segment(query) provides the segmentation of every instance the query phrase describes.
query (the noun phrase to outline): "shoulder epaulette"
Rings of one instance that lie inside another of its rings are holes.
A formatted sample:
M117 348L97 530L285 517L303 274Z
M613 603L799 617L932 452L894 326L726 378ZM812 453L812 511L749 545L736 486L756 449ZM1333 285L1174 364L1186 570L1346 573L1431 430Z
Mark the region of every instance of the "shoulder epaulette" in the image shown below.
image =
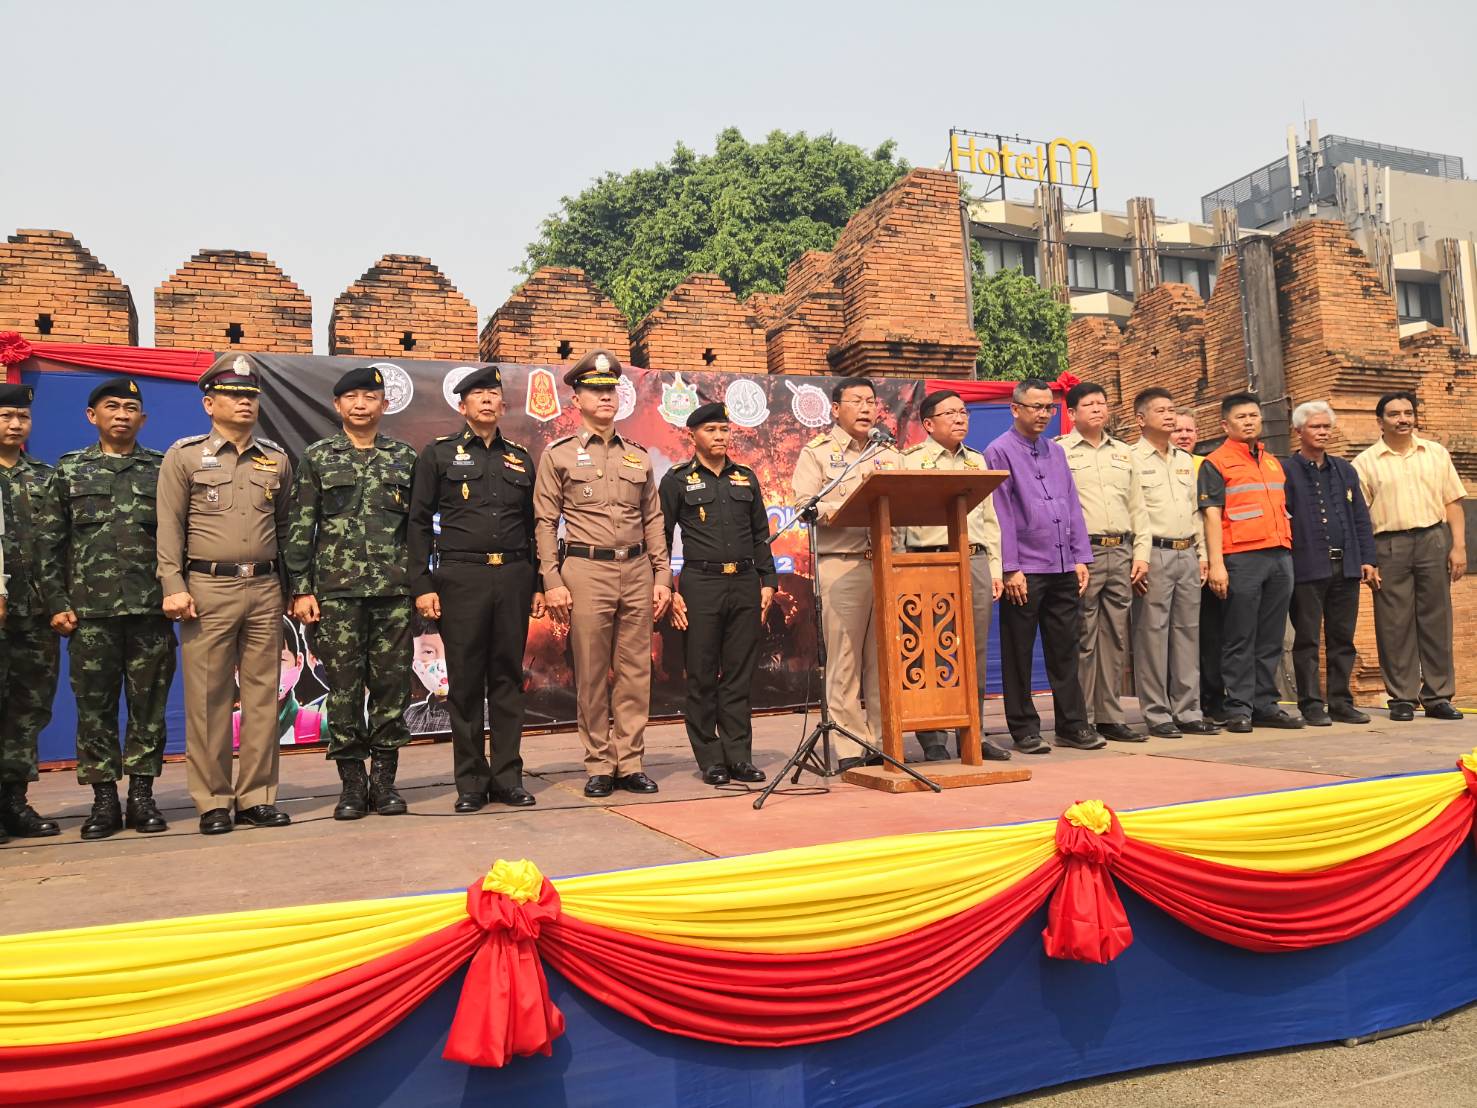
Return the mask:
M461 432L457 431L446 435L438 436L434 441L438 443L449 441L461 437Z
M145 446L141 446L139 449L144 453L148 455L162 458L165 452Z
M171 445L170 449L193 444L203 441L209 437L209 433L188 436L178 439Z
M624 445L632 447L644 452L648 449L644 445L623 435L621 437Z
M920 442L904 449L900 452L905 456L914 454L924 449L927 444L923 442Z
M529 449L521 443L504 437L504 441L506 445L518 450L522 450L526 453Z
M84 453L88 448L85 447L65 452L59 457L58 462L59 462L68 458L78 456Z
M544 450L548 450L572 440L576 437L573 433L554 440L547 444Z
M807 448L817 446L830 440L831 435L827 433L821 433L816 436L806 444Z
M285 454L286 452L283 447L271 440L258 436L255 441L259 445Z

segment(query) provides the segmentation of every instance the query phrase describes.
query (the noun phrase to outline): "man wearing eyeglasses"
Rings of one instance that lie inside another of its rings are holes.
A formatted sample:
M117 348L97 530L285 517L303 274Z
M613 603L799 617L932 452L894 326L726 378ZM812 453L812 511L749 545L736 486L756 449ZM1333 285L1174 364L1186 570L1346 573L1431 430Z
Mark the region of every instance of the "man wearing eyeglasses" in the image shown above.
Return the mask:
M986 467L983 455L963 443L969 428L969 410L957 392L945 390L928 395L920 405L920 417L929 439L902 452L905 470L983 471ZM976 670L982 700L988 656L988 637L994 601L999 597L1003 588L1000 557L1000 525L991 499L987 497L968 514ZM948 528L943 526L905 528L904 545L911 552L935 552L948 550ZM946 731L924 731L917 734L927 761L948 760ZM982 754L986 760L1008 760L1011 752L982 740Z
M865 527L843 528L827 526L827 520L870 471L901 469L901 457L891 446L874 451L818 504L816 587L820 593L827 660L826 696L832 717L842 728L875 745L881 742L881 722L876 633L872 624L873 584L869 530ZM800 452L791 486L797 503L808 500L871 448L868 437L879 415L875 387L867 378L851 378L840 381L832 390L832 429L813 438ZM863 762L862 748L840 736L833 741L841 772ZM865 713L860 702L865 695Z
M1040 719L1032 699L1031 660L1039 628L1051 694L1057 745L1089 750L1105 747L1105 741L1090 725L1078 676L1081 634L1081 595L1087 589L1092 552L1082 509L1065 451L1044 435L1055 406L1048 383L1036 377L1018 382L1012 395L1013 426L992 442L984 453L990 468L1011 473L993 495L1000 524L1005 599L1000 618L1003 687L1007 720L1016 749L1026 754L1046 754L1051 750L1040 734Z

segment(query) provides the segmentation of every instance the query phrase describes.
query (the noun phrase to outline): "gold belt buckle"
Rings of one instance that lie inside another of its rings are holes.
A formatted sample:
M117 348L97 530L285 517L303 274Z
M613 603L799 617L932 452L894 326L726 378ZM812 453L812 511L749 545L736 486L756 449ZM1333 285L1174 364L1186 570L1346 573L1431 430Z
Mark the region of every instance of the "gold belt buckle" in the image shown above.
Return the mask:
M732 562L725 562L722 567L722 573L725 575L733 575L737 573L738 568L736 563Z
M241 578L251 578L255 576L256 572L256 563L238 563L237 568L237 576Z
M614 549L614 561L621 562L627 560L629 556L629 548L623 548Z
M1176 551L1182 551L1190 548L1193 544L1193 539L1178 539L1174 540L1173 547Z
M1106 548L1116 547L1121 545L1122 541L1121 537L1117 536L1103 536L1100 541L1100 545Z
M501 566L504 562L504 555L500 552L487 554L487 564L494 566Z

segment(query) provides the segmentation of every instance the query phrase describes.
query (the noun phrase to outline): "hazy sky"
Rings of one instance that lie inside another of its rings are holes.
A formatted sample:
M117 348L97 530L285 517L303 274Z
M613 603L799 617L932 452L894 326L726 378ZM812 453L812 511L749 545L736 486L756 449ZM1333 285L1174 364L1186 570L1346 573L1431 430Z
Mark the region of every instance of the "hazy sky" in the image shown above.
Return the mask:
M1477 177L1477 4L1464 0L1356 4L1012 3L744 3L408 2L197 3L0 0L0 142L0 234L19 227L69 229L133 289L145 344L152 332L152 291L200 247L264 250L313 298L317 349L324 350L331 300L385 252L429 255L485 317L505 299L540 220L599 174L662 161L679 140L705 152L727 124L756 140L772 129L830 132L869 149L890 137L914 165L939 165L951 126L1094 141L1100 154L1104 207L1119 210L1129 195L1155 196L1160 214L1198 219L1200 195L1280 155L1286 126L1308 111L1324 131L1459 154Z

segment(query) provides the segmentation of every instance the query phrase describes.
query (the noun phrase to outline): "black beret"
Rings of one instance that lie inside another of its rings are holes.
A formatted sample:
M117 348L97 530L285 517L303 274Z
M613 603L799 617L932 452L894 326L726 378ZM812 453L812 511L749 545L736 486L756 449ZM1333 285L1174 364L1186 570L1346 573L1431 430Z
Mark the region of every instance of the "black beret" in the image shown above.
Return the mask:
M499 369L495 364L469 374L458 383L454 390L457 395L464 397L466 393L474 389L502 389L502 383Z
M384 390L383 376L379 370L371 366L366 366L348 370L337 381L333 389L333 397L338 397L351 390Z
M243 354L221 356L199 379L198 384L203 392L220 391L255 394L260 393L260 384L252 360Z
M700 405L688 418L685 426L690 429L695 428L707 423L720 422L729 422L729 417L724 404L717 402Z
M33 390L31 386L18 383L0 384L0 407L30 407L33 399Z
M87 403L88 408L95 407L99 400L109 397L142 402L141 393L136 383L128 377L116 377L101 383L93 389L89 395Z
M618 359L607 350L597 349L589 352L571 369L563 376L564 383L573 387L606 388L614 388L622 372L622 366Z

